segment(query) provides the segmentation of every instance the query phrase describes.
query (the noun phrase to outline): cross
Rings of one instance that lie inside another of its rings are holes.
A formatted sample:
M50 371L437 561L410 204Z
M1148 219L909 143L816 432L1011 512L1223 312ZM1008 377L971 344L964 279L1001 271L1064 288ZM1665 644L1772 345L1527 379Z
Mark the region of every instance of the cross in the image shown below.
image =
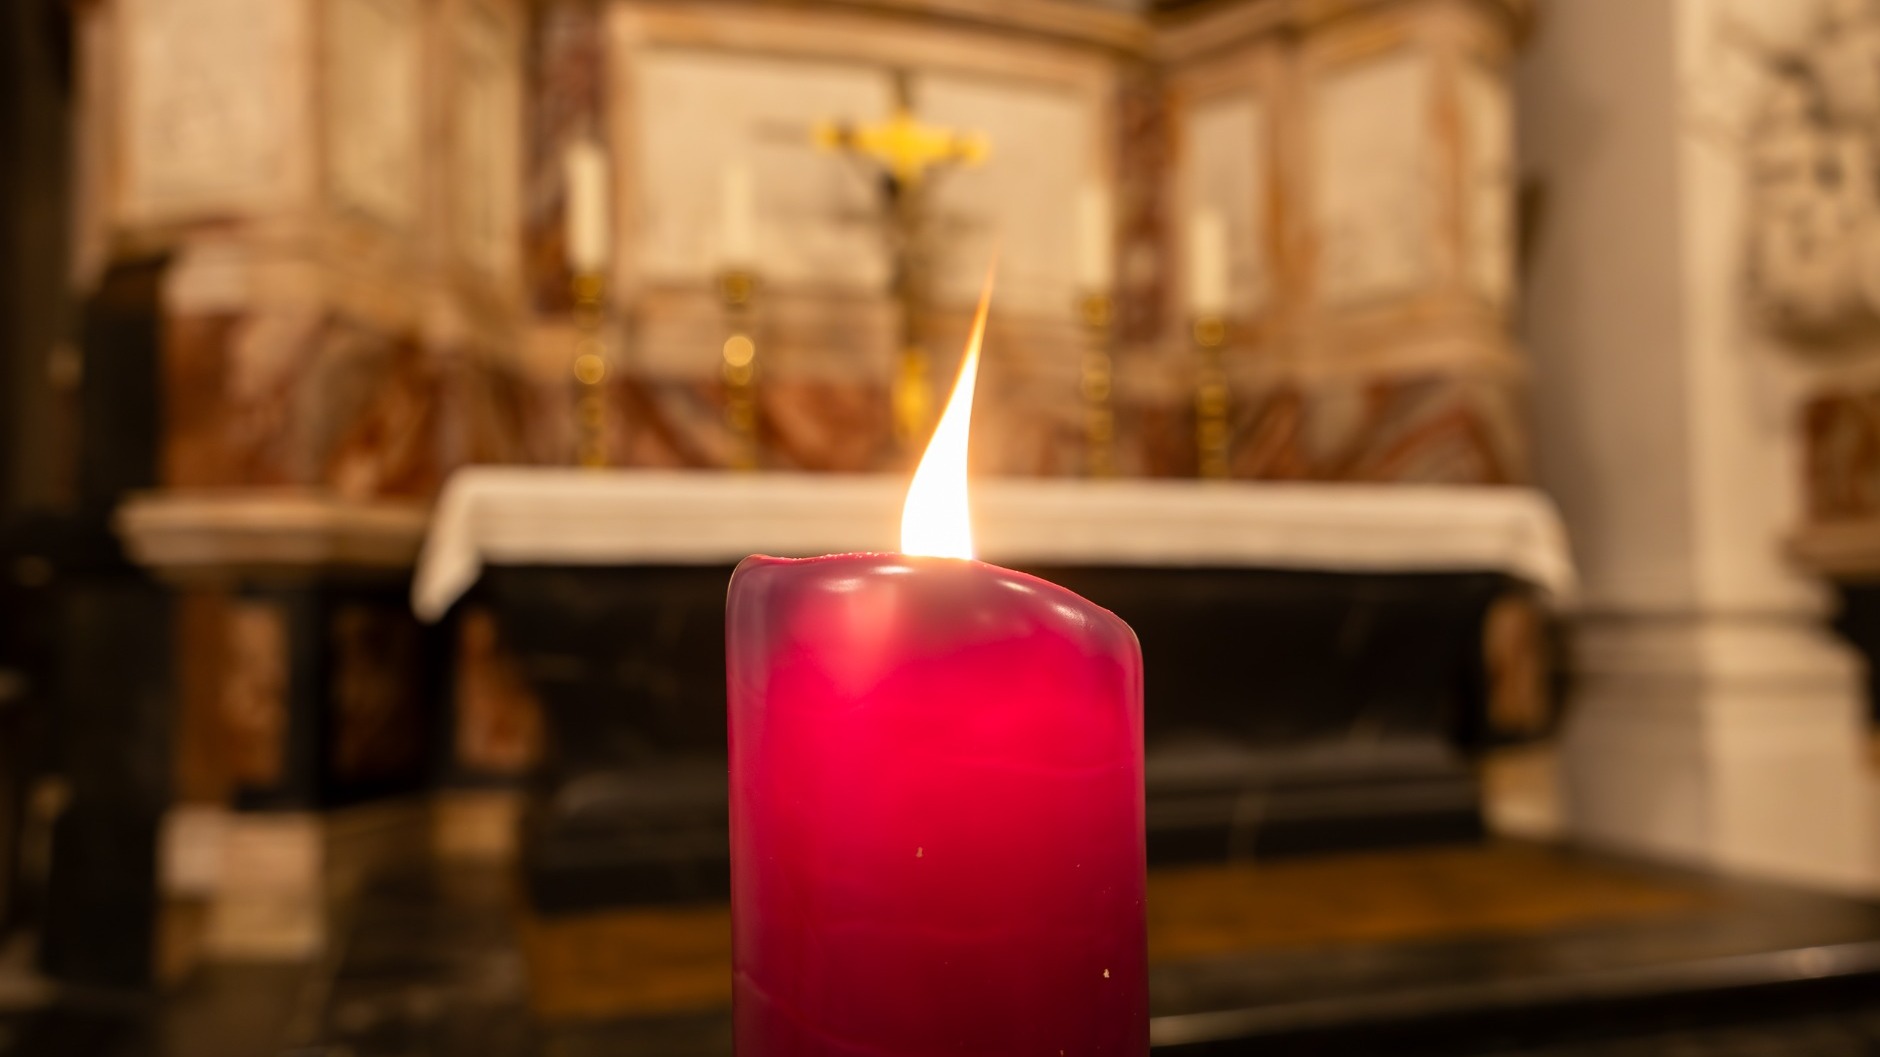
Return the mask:
M920 319L927 299L926 216L921 195L931 173L952 167L981 165L990 155L990 145L982 133L958 131L921 122L912 111L910 78L904 70L894 72L895 102L887 119L872 124L820 123L812 136L819 147L865 161L876 172L887 207L889 247L893 263L893 290L902 310L902 351L891 394L897 439L906 452L916 452L929 427L933 404L927 354L921 342Z
M982 133L965 133L921 122L912 112L910 80L904 71L894 73L895 101L889 117L879 123L856 125L828 121L817 125L814 134L816 144L827 150L838 150L874 159L893 182L904 188L912 188L922 181L928 170L956 164L976 166L989 157L990 145Z

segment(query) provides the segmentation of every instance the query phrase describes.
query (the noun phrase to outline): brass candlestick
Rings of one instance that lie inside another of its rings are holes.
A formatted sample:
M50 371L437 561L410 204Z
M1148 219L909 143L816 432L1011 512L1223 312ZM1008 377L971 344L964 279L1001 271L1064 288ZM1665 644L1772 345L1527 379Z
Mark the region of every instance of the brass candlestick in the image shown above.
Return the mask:
M1115 476L1115 424L1112 393L1113 389L1113 301L1107 293L1091 293L1082 298L1079 305L1086 338L1081 374L1081 390L1084 406L1084 427L1086 447L1086 474L1091 477L1106 478Z
M1223 360L1226 331L1225 320L1220 316L1206 315L1195 318L1191 328L1198 359L1196 393L1196 434L1199 476L1210 479L1226 479L1229 475L1229 394Z
M757 368L754 329L751 324L751 305L756 284L754 274L734 267L720 275L719 287L729 332L722 347L722 377L726 387L726 421L733 440L731 467L738 470L755 470L758 466L758 419L756 386Z
M572 368L577 385L576 406L577 461L582 467L597 468L605 466L607 461L605 436L603 383L607 373L604 337L602 332L605 298L605 283L602 274L594 271L575 274L572 283L576 332L575 353Z

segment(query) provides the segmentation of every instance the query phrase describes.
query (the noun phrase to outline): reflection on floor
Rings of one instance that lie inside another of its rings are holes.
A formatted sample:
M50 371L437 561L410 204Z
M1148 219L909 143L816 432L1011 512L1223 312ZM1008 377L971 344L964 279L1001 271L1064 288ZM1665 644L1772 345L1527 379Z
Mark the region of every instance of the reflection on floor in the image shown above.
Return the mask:
M1153 1027L1158 1053L1417 1053L1626 1057L1645 1054L1734 1055L1868 1054L1880 1050L1880 909L1863 903L1717 879L1550 848L1510 844L1158 872L1151 885ZM212 973L160 1008L108 1015L78 1006L28 1019L0 1020L0 1055L95 1054L105 1057L277 1053L308 1057L591 1057L625 1053L695 1057L729 1055L722 907L588 925L609 930L608 965L566 965L531 980L524 945L573 922L522 922L504 870L455 868L380 886L359 906L345 945L303 972ZM555 994L555 988L596 978L639 986L637 1013L611 1019L537 1018L530 1002L565 1010L606 996Z
M309 1004L307 990L318 982L310 966L243 965L215 967L198 973L181 990L160 999L84 991L54 990L47 1004L0 1005L0 1057L269 1057L293 1052L283 1044L298 1009Z
M1450 937L1529 934L1600 923L1688 916L1716 908L1724 893L1682 877L1619 867L1597 858L1564 854L1541 845L1509 844L1290 859L1272 863L1162 870L1150 875L1150 930L1154 961L1173 962L1268 948L1396 944Z

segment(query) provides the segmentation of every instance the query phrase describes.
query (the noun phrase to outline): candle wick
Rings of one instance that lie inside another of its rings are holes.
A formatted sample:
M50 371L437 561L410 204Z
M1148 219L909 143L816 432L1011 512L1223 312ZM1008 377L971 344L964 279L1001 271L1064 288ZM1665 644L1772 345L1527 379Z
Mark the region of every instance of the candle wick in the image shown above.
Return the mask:
M922 847L917 847L916 857L920 858L924 857L924 846Z
M1103 972L1103 978L1110 978L1111 972L1106 968Z

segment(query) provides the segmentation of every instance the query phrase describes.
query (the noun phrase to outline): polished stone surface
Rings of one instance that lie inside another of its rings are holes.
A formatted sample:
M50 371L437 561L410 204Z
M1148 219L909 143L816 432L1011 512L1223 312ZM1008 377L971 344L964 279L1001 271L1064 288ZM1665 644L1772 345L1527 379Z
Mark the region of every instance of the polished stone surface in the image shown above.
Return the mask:
M1398 1053L1560 1057L1853 1055L1880 1052L1880 908L1859 902L1517 843L1158 872L1151 884L1153 1026L1159 1054ZM278 1053L309 1057L589 1057L625 1053L690 1057L729 1055L729 1021L723 1009L543 1023L529 1013L527 964L517 939L518 905L506 870L456 867L381 885L358 907L346 940L323 963L300 970L220 970L195 979L182 993L149 1007L78 1000L29 1015L0 1013L0 1057L171 1057Z
M1880 1019L1880 910L1860 903L1529 845L1508 844L1157 872L1151 886L1152 988L1158 1053L1378 1052L1473 1053L1811 1053L1810 1048L1770 1049L1758 1039L1865 1038ZM730 1053L727 1019L720 1010L538 1026L522 1011L525 965L507 936L507 894L500 876L459 872L382 888L365 907L325 1002L320 1043L366 1057L413 1053L571 1057L626 1052L702 1057Z

